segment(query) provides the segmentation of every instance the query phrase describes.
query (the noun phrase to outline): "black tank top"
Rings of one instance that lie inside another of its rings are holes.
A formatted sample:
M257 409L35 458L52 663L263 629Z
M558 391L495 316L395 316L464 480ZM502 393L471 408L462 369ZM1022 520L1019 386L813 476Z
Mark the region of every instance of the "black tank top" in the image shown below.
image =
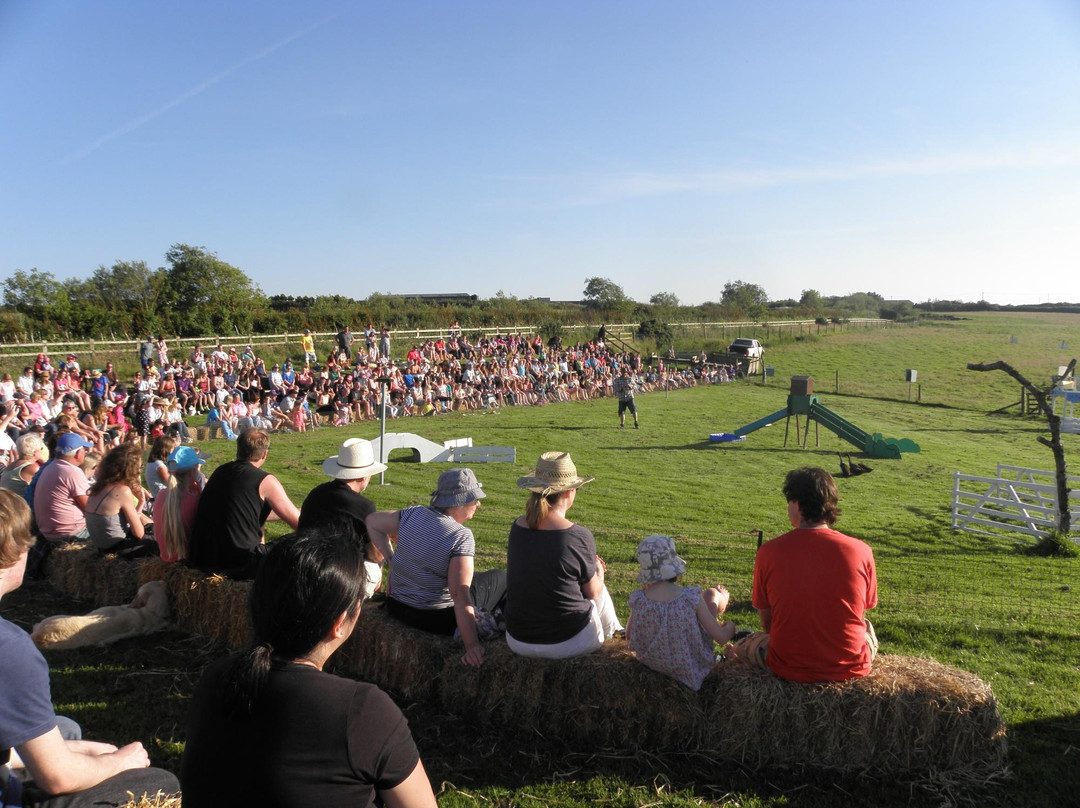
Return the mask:
M192 529L190 559L194 565L208 572L224 572L247 564L262 541L262 527L270 512L270 506L259 497L259 487L268 474L246 461L232 461L221 466L213 473L201 495Z

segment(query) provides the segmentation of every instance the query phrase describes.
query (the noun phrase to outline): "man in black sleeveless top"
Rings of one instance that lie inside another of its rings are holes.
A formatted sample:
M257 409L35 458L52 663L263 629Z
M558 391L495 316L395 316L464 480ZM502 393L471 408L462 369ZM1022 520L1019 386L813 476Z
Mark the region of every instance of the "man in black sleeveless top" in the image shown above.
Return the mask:
M266 550L262 529L267 518L279 518L296 530L299 512L276 477L262 470L269 450L269 435L261 429L247 429L237 439L237 459L224 464L214 471L201 495L192 529L189 559L191 564L207 572L218 573L237 579L253 578L261 558Z

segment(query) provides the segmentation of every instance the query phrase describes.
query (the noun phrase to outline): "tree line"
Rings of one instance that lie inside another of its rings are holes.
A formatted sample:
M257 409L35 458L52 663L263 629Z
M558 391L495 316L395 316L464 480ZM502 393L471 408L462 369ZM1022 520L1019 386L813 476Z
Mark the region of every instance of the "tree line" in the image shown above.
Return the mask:
M88 277L59 280L51 273L36 269L18 270L2 282L4 308L0 309L0 341L15 342L28 338L133 338L162 334L186 337L213 335L298 332L307 327L316 331L335 331L345 324L427 329L448 328L456 322L464 328L508 326L526 321L550 328L586 321L641 322L647 334L669 322L705 322L802 318L884 317L898 320L914 313L909 303L902 311L871 291L829 298L810 288L797 299L770 301L762 286L739 280L725 283L720 300L692 306L683 305L672 292L657 292L646 304L633 300L612 279L596 277L586 279L581 301L564 301L508 296L501 291L487 300L473 296L411 297L374 293L361 300L339 295L299 296L280 294L267 295L245 273L205 248L177 243L164 254L168 266L152 269L144 260L119 261L108 267L101 265Z

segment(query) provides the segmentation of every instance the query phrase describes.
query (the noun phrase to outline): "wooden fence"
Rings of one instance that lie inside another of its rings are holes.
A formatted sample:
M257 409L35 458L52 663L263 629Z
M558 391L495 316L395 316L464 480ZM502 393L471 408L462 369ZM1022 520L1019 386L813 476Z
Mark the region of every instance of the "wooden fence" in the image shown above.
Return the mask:
M1055 472L1007 465L998 463L996 478L954 473L952 505L952 528L959 530L994 537L1006 536L1022 542L1026 538L1037 541L1056 529L1058 506ZM1080 477L1069 476L1069 500L1073 529L1070 538L1080 544L1080 493L1076 489L1080 484Z

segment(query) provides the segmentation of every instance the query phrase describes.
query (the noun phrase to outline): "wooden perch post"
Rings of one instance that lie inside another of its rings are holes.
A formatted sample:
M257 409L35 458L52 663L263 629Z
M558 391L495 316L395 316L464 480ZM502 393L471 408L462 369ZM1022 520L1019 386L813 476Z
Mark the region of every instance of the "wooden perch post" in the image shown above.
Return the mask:
M988 371L1001 370L1015 379L1036 399L1039 409L1046 417L1050 432L1050 440L1041 435L1036 440L1051 449L1055 464L1057 496L1057 528L1063 536L1068 536L1071 529L1071 516L1069 504L1069 493L1065 455L1061 440L1060 424L1062 418L1053 412L1050 396L1053 386L1044 390L1038 388L1007 362L1001 360L991 363L968 363L967 369L977 371ZM1069 364L1062 376L1054 377L1054 383L1072 374L1077 361L1075 357Z

